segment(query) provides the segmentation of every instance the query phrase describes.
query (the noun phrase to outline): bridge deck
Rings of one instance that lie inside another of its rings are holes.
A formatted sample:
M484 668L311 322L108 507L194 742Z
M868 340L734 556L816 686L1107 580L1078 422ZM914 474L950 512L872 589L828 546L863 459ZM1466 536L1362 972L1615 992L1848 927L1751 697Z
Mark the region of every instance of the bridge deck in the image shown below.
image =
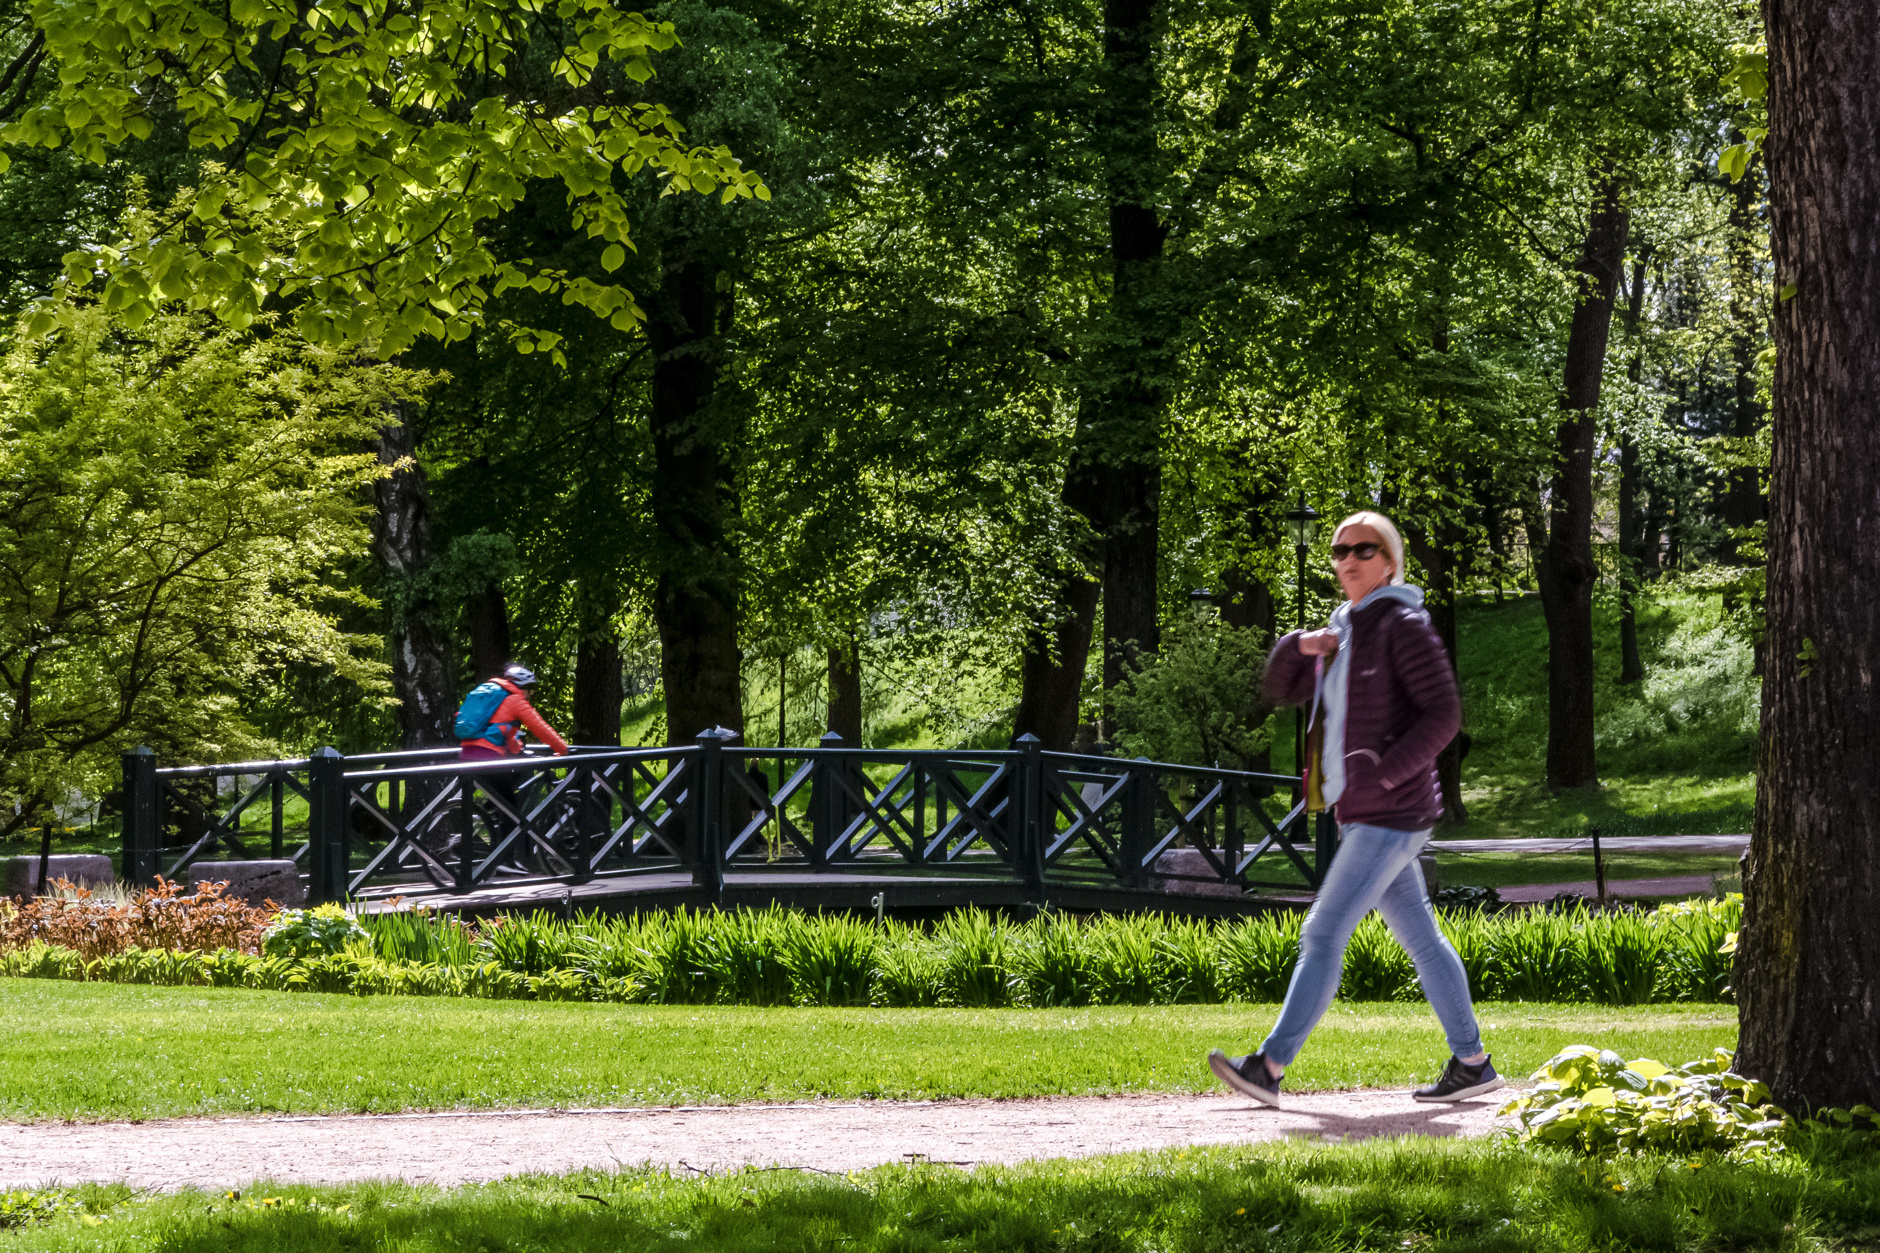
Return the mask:
M997 910L1023 910L1037 906L1017 883L981 876L890 874L796 870L745 870L726 873L721 904L726 908L779 906L805 910L874 911L873 898L880 893L885 914L921 917L971 905ZM423 906L472 917L538 909L578 912L625 913L679 907L708 908L712 897L685 870L597 878L580 885L552 879L522 880L483 887L469 894L377 888L369 890L361 907L368 912ZM1134 891L1102 885L1047 882L1042 898L1050 907L1075 912L1162 912L1194 916L1244 916L1275 910L1297 910L1310 904L1309 895L1287 893L1235 896L1182 892Z

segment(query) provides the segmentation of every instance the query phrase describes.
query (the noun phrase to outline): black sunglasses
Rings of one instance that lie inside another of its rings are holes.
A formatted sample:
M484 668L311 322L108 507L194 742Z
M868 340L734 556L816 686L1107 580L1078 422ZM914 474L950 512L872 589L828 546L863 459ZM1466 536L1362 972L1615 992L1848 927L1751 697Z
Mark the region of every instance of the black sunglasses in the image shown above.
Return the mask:
M1354 556L1361 561L1367 561L1377 555L1382 545L1375 543L1366 542L1355 544L1333 544L1330 549L1334 561L1341 560L1348 556Z

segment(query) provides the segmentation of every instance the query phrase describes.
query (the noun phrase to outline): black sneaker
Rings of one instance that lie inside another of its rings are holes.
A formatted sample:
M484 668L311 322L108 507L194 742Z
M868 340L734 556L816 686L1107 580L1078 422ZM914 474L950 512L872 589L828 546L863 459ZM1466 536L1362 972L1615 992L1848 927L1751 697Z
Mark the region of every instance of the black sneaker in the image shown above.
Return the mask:
M1505 1087L1505 1080L1493 1069L1491 1056L1478 1065L1468 1065L1452 1055L1441 1078L1434 1084L1417 1089L1412 1093L1413 1099L1423 1102L1455 1102L1481 1095Z
M1280 1088L1281 1080L1272 1076L1262 1052L1238 1058L1229 1058L1220 1050L1211 1050L1208 1060L1211 1070L1227 1086L1257 1101L1276 1108L1281 1107Z

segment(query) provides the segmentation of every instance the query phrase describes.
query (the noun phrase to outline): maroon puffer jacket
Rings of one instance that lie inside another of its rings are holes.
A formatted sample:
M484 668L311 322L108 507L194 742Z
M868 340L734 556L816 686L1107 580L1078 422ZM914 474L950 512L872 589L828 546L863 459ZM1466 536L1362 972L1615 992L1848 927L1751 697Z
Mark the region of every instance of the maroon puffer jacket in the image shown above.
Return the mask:
M1434 762L1460 728L1460 699L1450 661L1424 610L1389 599L1381 599L1352 614L1345 742L1346 787L1334 807L1338 820L1412 831L1430 828L1443 814L1441 794ZM1279 639L1268 659L1263 686L1267 700L1276 705L1303 705L1313 699L1317 659L1299 651L1297 630Z

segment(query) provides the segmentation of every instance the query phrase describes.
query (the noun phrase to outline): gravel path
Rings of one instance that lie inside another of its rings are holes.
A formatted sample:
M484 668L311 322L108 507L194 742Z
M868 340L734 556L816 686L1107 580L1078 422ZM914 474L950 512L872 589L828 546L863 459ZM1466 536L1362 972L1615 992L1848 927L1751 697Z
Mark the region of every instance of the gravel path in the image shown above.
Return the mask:
M1295 1136L1330 1142L1391 1135L1478 1136L1496 1129L1501 1093L1452 1106L1418 1105L1403 1091L1363 1090L1290 1095L1287 1110L1270 1110L1230 1095L1101 1097L923 1102L815 1102L783 1105L225 1120L169 1120L138 1123L0 1125L0 1187L113 1180L156 1189L241 1187L255 1180L331 1182L391 1177L448 1185L525 1173L654 1164L713 1169L754 1163L842 1171L919 1158L962 1166L1204 1144L1250 1142Z

